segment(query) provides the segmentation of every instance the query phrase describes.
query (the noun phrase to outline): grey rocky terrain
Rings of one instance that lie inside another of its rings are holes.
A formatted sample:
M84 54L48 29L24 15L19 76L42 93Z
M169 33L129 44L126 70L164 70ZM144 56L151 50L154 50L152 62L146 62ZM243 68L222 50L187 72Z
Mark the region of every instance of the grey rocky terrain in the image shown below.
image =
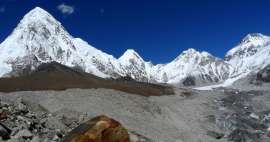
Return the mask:
M13 130L8 141L51 141L58 141L73 128L85 121L98 115L105 114L120 121L129 131L133 141L174 142L214 142L218 141L225 142L229 141L236 142L265 142L270 141L269 126L270 102L269 92L265 91L241 91L233 89L221 89L210 91L199 91L184 89L175 89L177 95L157 96L146 97L107 89L72 89L64 91L33 91L6 93L1 93L1 111L7 110L11 113L6 120L0 123ZM33 129L33 123L35 124Z
M118 120L132 133L137 134L130 137L139 137L153 141L173 142L178 141L197 141L201 139L204 139L208 141L216 141L212 137L208 136L200 122L207 114L203 106L208 103L208 98L202 95L197 99L194 99L198 97L192 93L182 92L184 90L178 90L178 95L165 96L161 97L147 97L124 93L119 91L100 89L91 89L87 90L75 89L64 91L45 91L27 92L1 93L1 100L7 102L16 102L18 98L22 98L23 102L29 106L31 106L32 111L36 113L44 111L54 119L52 122L54 126L60 125L61 127L51 129L55 130L59 129L64 136L73 127L83 121L98 115L105 114L110 116ZM11 126L2 122L6 125L11 128Z

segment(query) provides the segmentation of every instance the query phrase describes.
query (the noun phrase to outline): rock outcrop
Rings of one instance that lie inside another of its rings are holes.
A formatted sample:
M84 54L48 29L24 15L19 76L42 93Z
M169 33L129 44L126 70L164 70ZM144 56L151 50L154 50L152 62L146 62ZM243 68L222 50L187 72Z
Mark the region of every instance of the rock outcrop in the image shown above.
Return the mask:
M94 118L80 125L69 133L64 139L63 142L130 142L130 140L128 132L120 123L115 120L103 115Z
M270 82L270 65L267 66L263 69L257 73L257 80L265 82Z

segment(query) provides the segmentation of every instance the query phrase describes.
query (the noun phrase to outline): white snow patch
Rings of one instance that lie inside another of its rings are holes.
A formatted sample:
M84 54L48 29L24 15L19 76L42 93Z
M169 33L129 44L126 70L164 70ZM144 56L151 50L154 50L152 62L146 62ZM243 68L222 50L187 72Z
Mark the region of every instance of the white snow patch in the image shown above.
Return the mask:
M249 73L248 71L247 73L241 74L235 77L231 78L228 79L221 84L206 86L194 88L193 89L204 91L202 90L212 90L216 88L223 87L227 87L231 86L234 82L248 75Z

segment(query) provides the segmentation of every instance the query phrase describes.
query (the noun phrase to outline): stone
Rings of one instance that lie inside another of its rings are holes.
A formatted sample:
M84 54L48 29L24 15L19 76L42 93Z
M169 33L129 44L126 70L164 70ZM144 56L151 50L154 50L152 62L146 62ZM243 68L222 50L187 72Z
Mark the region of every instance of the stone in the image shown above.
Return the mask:
M37 136L33 137L33 139L29 142L42 142L40 137L38 136Z
M29 139L33 137L33 135L29 130L25 129L24 129L20 131L15 135L15 138L20 138Z
M113 119L103 115L94 118L86 122L81 124L70 132L65 138L64 136L63 142L130 142L130 138L128 132L120 123Z
M8 128L8 127L1 123L0 124L0 136L1 136L3 140L7 140L10 139L10 135L12 131L12 130Z
M8 119L7 118L7 112L4 111L0 113L0 120Z
M54 117L50 116L50 118L49 116L46 122L46 127L50 128L54 128L64 130L66 129L66 126L62 123L61 122L61 121Z
M19 97L16 101L14 105L18 108L16 109L24 113L28 112L28 110L25 104L23 104L23 101L21 97Z

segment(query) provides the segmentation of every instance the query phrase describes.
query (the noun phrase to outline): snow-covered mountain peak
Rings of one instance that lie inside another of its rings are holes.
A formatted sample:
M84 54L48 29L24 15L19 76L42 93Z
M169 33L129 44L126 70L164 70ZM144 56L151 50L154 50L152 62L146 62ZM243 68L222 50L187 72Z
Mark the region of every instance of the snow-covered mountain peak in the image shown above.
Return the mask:
M36 7L31 10L30 10L28 14L31 13L35 13L46 14L50 14L48 12L40 7L36 6L38 7ZM26 13L26 15L27 15L27 14Z
M21 70L16 68L26 68L27 65L32 70L38 65L42 63L55 61L62 64L69 66L76 66L79 64L83 65L82 60L75 50L76 50L73 41L73 37L69 35L69 33L65 31L64 27L54 17L44 10L38 7L36 7L25 15L18 25L10 35L9 37L5 39L3 43L1 43L0 48L0 64L5 64L5 70L2 74L6 73L6 71L17 70Z
M186 50L181 53L180 56L186 55L187 56L197 56L195 55L199 56L203 56L205 57L209 56L213 56L211 54L205 51L199 52L201 51L198 51L192 48L190 48Z
M141 58L137 52L133 49L127 49L124 53L120 58L126 57L130 58L131 57Z
M46 11L39 7L36 7L25 15L20 22L8 39L15 40L18 42L25 42L20 44L28 44L26 43L33 44L29 42L31 41L35 41L39 43L37 44L41 44L47 42L65 42L62 44L67 44L74 49L75 49L70 40L72 38L69 34L61 24L61 23L56 20L53 16ZM61 48L64 48L67 47L62 45Z
M45 25L48 26L52 26L61 25L53 16L46 11L39 7L36 7L25 15L22 19L17 27L18 28L28 28L36 24L40 24L38 25L43 26Z
M154 65L149 62L145 62L141 56L134 50L133 49L129 49L124 52L124 53L118 60L121 65L122 66L124 71L126 75L131 77L134 79L139 81L150 82L151 79L152 81L151 72L153 66Z
M254 34L249 34L243 38L241 42L235 47L228 51L225 57L225 60L228 61L232 59L234 57L239 57L241 58L251 56L255 54L264 47L269 45L270 43L270 37L259 33L252 33Z
M144 61L140 55L133 49L127 49L121 57L120 56L118 60L122 63L125 64L129 64L131 60L137 61L144 62Z
M205 51L202 51L201 54L204 58L205 57L213 56L213 55Z
M262 41L270 38L270 37L267 36L260 33L251 33L247 35L242 39L241 44L242 42L242 44L251 42Z
M225 61L230 64L235 68L234 75L238 75L246 72L255 71L261 68L270 63L269 59L270 47L270 37L259 33L255 33L251 34L248 34L242 41L242 42L235 47L228 51L225 57Z
M182 52L182 54L197 54L198 52L198 51L192 48L190 48Z
M215 57L209 53L204 51L202 52L200 52L192 48L189 48L189 49L182 52L174 61L174 62L181 61L181 62L184 61L189 61L194 60L199 61L201 59L212 58L210 59L215 58L217 57Z
M29 11L24 17L25 18L37 19L41 19L47 16L51 16L47 11L39 7L35 7L35 8Z

